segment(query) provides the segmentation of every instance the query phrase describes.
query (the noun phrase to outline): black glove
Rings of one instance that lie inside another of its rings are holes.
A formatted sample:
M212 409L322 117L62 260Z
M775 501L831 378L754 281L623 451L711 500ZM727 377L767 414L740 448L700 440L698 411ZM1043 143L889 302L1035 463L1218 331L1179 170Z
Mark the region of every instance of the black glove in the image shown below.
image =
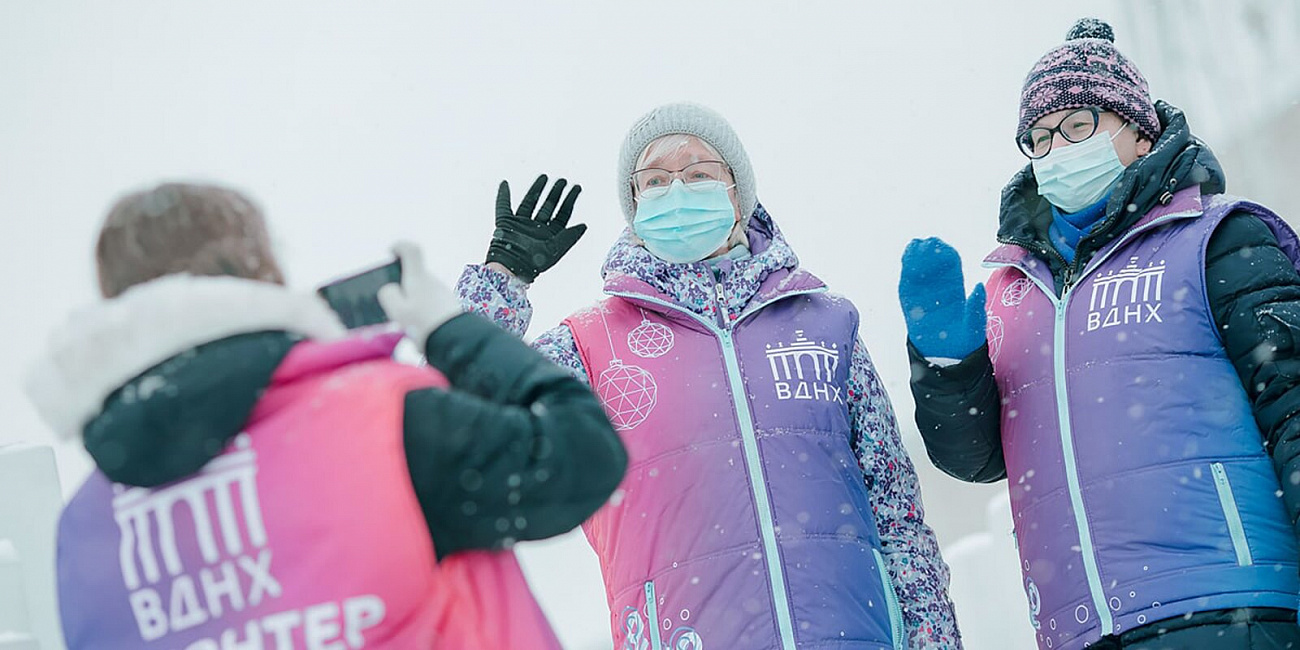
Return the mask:
M531 283L541 273L552 267L580 239L587 229L585 224L567 226L582 187L575 185L555 212L567 183L565 179L558 179L534 218L533 210L548 180L547 175L540 175L533 184L516 210L512 211L508 181L502 181L498 191L495 222L496 227L485 262L499 263L524 282Z

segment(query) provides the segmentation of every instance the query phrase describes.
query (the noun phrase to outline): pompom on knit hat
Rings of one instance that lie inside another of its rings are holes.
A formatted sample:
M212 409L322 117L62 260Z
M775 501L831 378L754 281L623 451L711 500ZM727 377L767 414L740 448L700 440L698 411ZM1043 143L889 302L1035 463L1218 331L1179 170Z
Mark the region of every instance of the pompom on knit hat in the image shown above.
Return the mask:
M711 109L695 103L680 102L659 106L638 119L630 129L623 143L618 162L617 178L621 203L625 218L629 225L633 222L636 209L631 189L630 177L641 154L651 142L665 135L682 134L696 136L715 149L730 169L735 180L743 230L757 205L755 179L749 158L737 134L725 118Z
M1116 113L1135 125L1142 135L1154 142L1160 136L1161 128L1145 79L1136 66L1115 47L1113 30L1110 25L1096 18L1085 18L1076 22L1067 34L1065 43L1050 50L1037 62L1026 77L1021 96L1019 122L1016 133L1020 134L1044 115L1066 109L1096 106Z

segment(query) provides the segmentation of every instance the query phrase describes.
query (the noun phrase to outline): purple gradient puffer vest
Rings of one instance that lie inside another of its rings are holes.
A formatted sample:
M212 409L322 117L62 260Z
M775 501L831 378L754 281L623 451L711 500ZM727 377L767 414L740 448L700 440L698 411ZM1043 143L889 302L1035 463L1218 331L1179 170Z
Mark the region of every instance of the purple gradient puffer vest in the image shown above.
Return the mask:
M1288 226L1262 206L1222 195L1202 196L1195 187L1177 193L1168 205L1155 208L1119 239L1102 249L1058 299L1049 267L1019 246L1001 246L986 259L986 265L998 268L988 282L988 345L1003 403L1002 438L1022 571L1040 648L1072 650L1145 624L1198 611L1240 607L1296 608L1300 603L1300 553L1279 496L1279 484L1244 390L1218 334L1205 287L1205 253L1210 236L1228 214L1242 211L1257 215L1276 233L1286 254L1300 260L1300 242Z
M403 443L404 398L410 390L448 386L444 377L429 368L402 365L389 360L401 334L357 334L343 340L299 342L281 364L246 425L227 450L192 476L152 489L113 484L101 471L92 474L65 508L60 519L58 571L61 617L69 650L284 650L299 649L444 650L559 649L559 643L532 595L513 552L462 551L437 562L428 527L412 488Z
M846 382L859 316L849 303L822 294L824 285L804 272L778 271L766 280L748 311L733 323L714 322L685 309L638 280L620 274L605 287L613 297L568 319L591 382L630 451L630 468L617 496L584 526L601 563L618 650L833 647L845 650L903 648L901 615L884 563L863 477L852 449Z

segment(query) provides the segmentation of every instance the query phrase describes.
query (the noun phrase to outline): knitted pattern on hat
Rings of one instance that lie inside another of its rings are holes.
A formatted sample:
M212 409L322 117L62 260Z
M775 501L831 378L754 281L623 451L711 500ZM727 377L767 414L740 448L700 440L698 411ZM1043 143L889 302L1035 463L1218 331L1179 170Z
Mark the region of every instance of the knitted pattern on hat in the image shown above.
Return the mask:
M686 134L696 136L717 150L730 169L735 180L740 212L743 216L741 227L743 231L757 205L754 174L747 154L737 135L729 123L717 112L698 104L683 102L659 106L637 120L627 134L620 153L617 172L620 200L626 221L631 225L636 214L630 179L638 158L650 143L662 136L673 134Z
M1141 134L1153 142L1159 137L1161 127L1149 93L1147 82L1136 66L1115 47L1113 29L1106 23L1096 18L1084 18L1075 23L1067 35L1065 43L1049 51L1036 63L1027 76L1022 91L1017 134L1021 133L1044 115L1066 109L1094 106L1117 113L1136 126Z

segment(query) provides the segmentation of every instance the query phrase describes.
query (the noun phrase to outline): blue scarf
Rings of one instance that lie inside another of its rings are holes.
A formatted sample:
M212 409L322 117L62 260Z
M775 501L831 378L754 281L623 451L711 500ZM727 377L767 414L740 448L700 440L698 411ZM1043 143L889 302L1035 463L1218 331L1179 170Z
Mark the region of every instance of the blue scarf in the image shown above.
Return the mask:
M1053 219L1049 229L1049 238L1052 244L1068 263L1073 263L1079 241L1105 216L1107 203L1110 197L1109 193L1097 202L1077 212L1070 214L1062 213L1055 205L1051 206Z

